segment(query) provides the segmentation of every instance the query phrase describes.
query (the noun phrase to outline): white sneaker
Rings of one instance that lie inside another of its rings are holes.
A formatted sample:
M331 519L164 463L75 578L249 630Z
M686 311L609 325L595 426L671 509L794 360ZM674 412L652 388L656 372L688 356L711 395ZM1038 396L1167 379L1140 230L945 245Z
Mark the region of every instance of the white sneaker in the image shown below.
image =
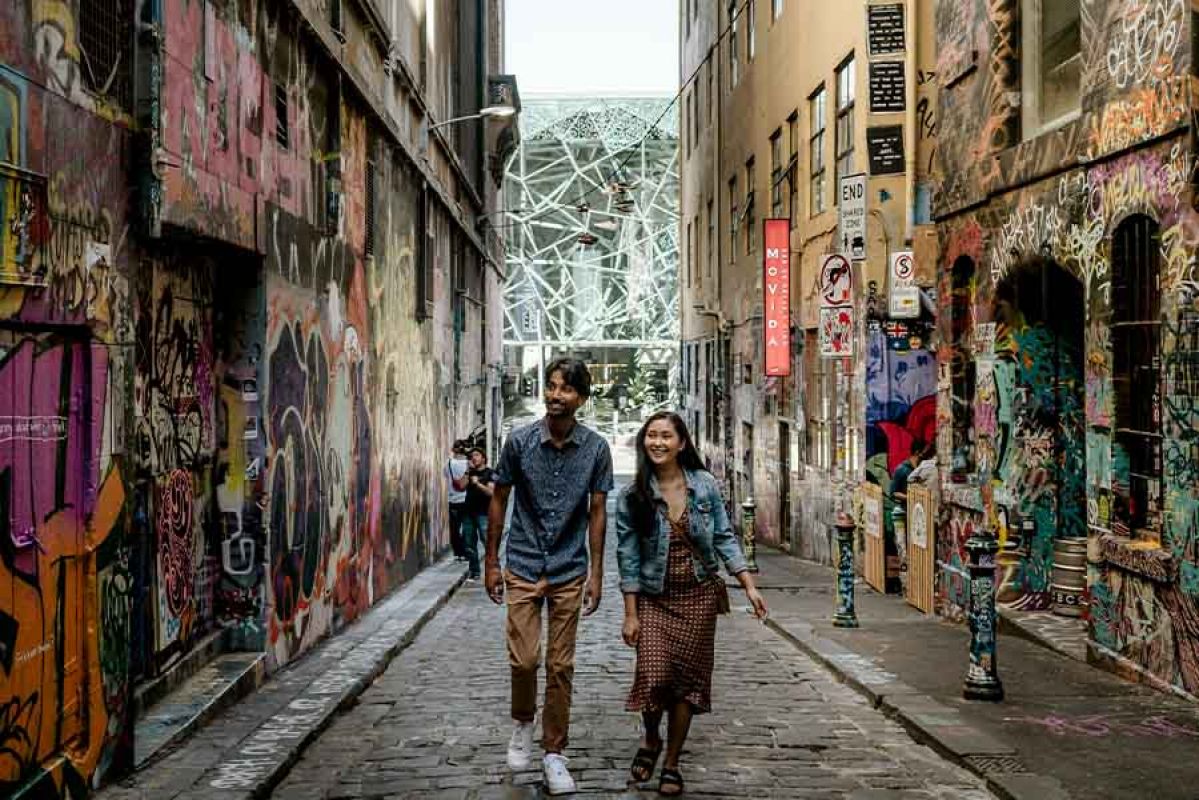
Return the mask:
M508 748L507 761L510 768L514 770L523 770L529 766L533 745L534 722L525 723L517 722L514 727Z
M576 784L567 768L567 760L564 756L554 753L549 753L544 756L543 763L544 780L547 793L553 795L570 794L576 792Z

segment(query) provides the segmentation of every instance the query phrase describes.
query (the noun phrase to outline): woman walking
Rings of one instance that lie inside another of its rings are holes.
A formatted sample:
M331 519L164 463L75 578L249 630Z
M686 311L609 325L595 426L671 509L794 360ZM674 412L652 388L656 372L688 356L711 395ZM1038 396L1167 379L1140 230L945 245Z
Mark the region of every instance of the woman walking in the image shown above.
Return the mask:
M637 649L635 677L626 708L642 714L645 734L631 766L632 777L639 782L648 781L664 748L660 728L663 715L668 718L665 754L658 790L663 796L681 795L685 786L678 762L694 714L709 712L716 616L729 610L727 590L719 572L719 561L738 578L758 619L767 616L766 604L746 566L740 546L732 530L715 478L706 470L682 419L674 412L659 412L650 417L637 435L637 472L635 481L621 493L617 506L618 559L625 610L622 635L626 644Z

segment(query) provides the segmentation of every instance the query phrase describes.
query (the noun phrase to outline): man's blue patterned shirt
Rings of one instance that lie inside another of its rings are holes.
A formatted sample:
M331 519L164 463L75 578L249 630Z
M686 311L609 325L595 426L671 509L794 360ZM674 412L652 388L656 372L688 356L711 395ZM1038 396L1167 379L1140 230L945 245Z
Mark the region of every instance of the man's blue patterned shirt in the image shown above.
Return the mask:
M561 584L586 575L588 566L587 536L590 501L592 493L609 493L613 487L612 457L607 441L592 429L577 423L564 447L559 449L553 445L546 421L543 419L513 431L505 442L497 468L497 485L513 487L512 496L514 505L506 546L506 566L516 577L533 582L545 577L550 584Z

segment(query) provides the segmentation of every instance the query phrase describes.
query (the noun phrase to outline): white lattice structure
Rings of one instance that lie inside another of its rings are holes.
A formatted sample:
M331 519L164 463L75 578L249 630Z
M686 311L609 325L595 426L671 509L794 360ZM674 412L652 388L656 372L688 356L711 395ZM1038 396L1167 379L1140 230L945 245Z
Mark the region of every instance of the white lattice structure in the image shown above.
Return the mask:
M678 347L678 233L679 201L677 116L668 98L605 98L597 99L534 99L523 101L521 144L506 173L507 282L505 289L505 344L559 347L627 347L671 353ZM593 244L579 244L579 235L588 231L597 239ZM584 194L587 210L576 207Z

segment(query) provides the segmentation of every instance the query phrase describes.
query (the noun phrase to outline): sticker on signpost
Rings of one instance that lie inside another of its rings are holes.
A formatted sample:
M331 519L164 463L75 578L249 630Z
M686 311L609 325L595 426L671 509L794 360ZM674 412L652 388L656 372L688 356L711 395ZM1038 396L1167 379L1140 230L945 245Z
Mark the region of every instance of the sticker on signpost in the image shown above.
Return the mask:
M852 306L820 308L820 355L825 358L845 358L853 355L854 328L854 310Z

